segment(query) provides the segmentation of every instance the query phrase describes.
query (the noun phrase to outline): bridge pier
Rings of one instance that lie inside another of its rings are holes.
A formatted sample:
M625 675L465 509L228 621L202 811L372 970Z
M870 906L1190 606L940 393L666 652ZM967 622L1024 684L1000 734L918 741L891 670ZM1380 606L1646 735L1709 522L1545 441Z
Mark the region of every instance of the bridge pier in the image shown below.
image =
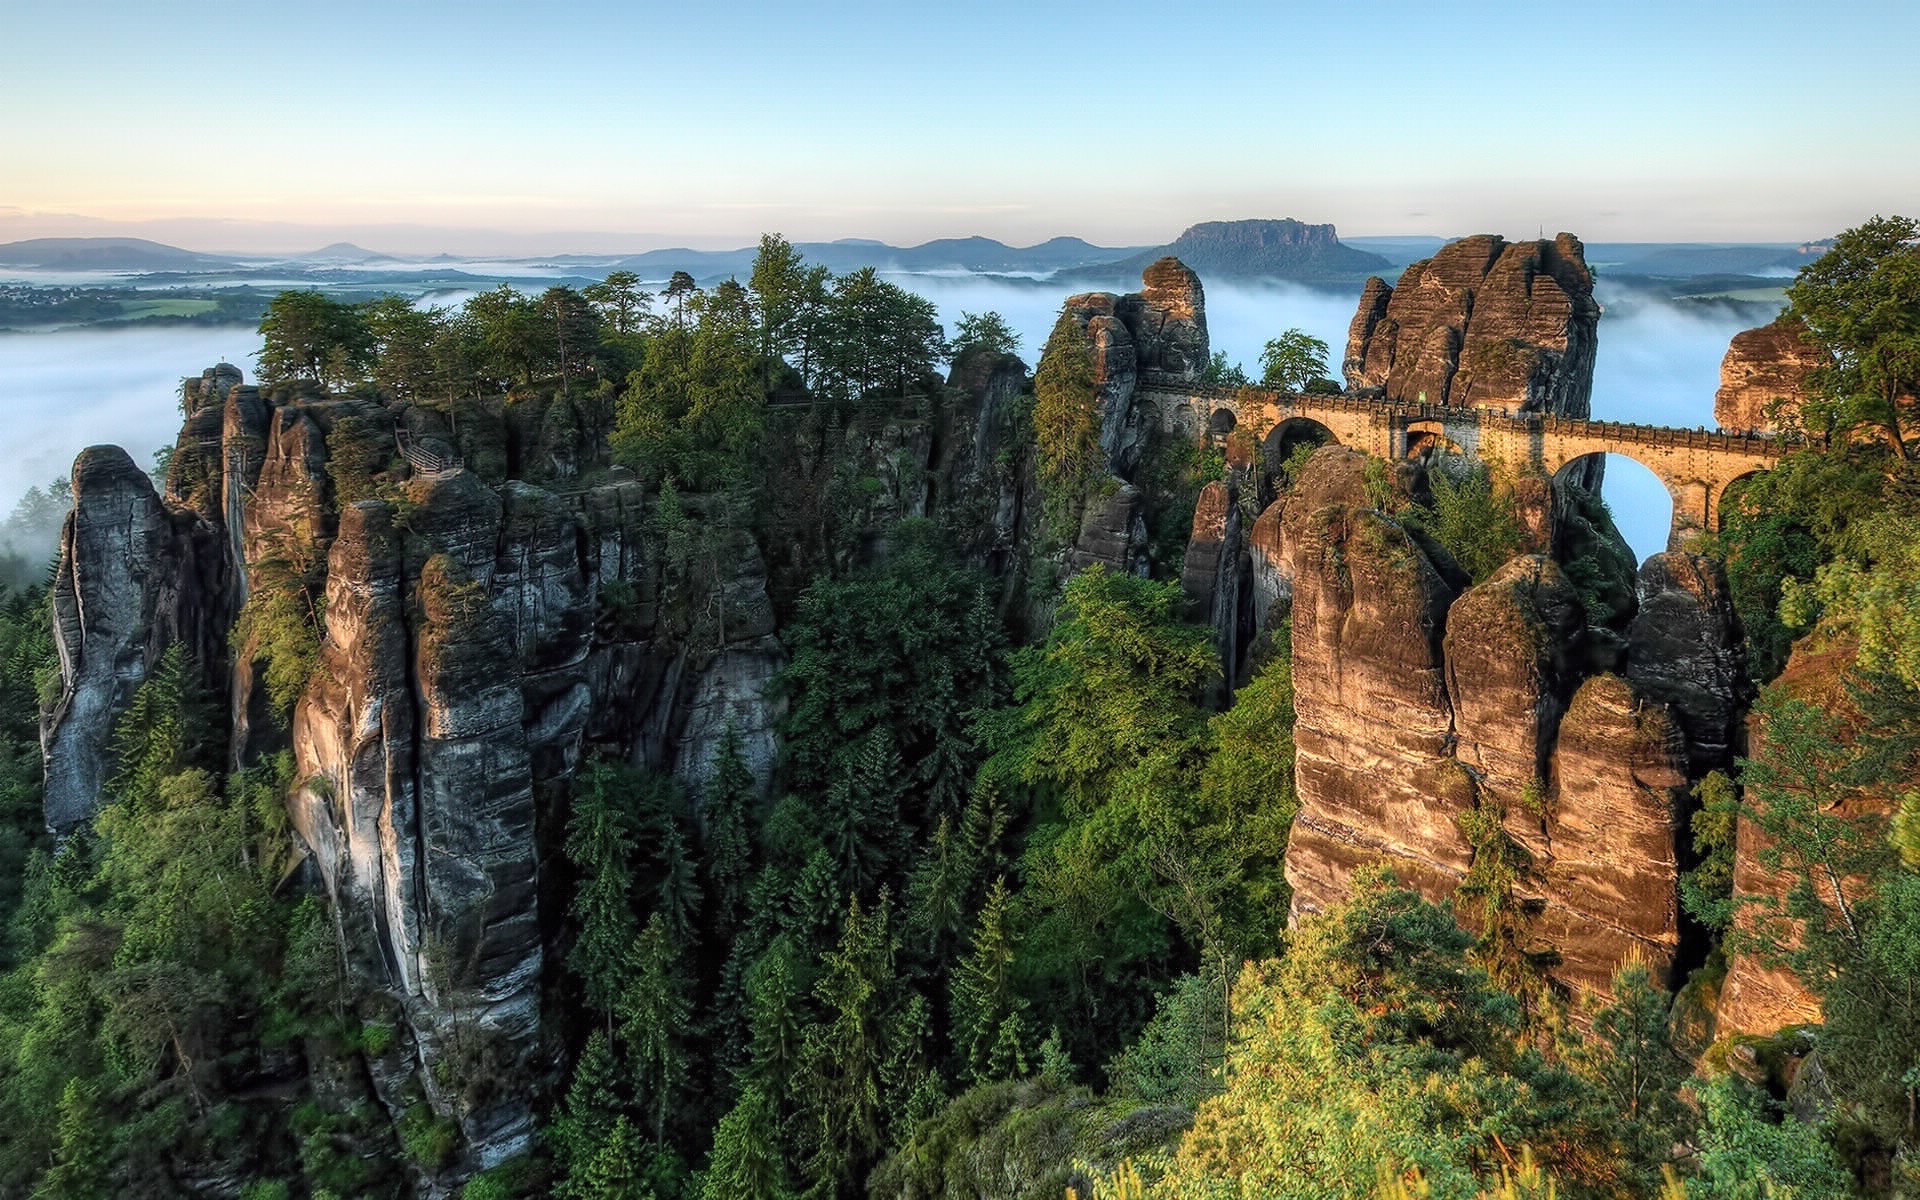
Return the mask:
M1692 541L1700 535L1717 531L1717 514L1715 510L1715 490L1709 483L1697 480L1668 481L1668 488L1673 500L1672 524L1668 543L1668 551L1679 551L1687 549Z

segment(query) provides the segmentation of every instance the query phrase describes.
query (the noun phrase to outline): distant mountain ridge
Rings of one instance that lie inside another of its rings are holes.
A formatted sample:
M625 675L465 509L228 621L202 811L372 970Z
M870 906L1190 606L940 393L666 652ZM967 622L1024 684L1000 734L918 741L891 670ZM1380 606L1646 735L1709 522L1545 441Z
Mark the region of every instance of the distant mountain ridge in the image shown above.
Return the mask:
M794 248L811 263L839 273L866 268L922 273L949 270L981 274L1042 274L1119 260L1137 252L1137 247L1102 248L1075 237L1057 237L1030 247L1013 247L989 237L943 238L907 248L864 239L796 243ZM683 270L702 280L750 271L758 247L746 247L735 250L705 251L682 248L656 250L616 260L614 267L647 274Z
M187 250L139 238L116 237L78 238L41 238L0 244L0 265L22 268L121 271L176 270L202 267L211 269L231 264L231 259Z
M1189 227L1173 242L1102 266L1078 268L1064 274L1074 278L1136 277L1160 257L1175 256L1205 279L1274 279L1301 282L1348 282L1391 269L1395 264L1386 257L1342 244L1332 224L1311 224L1288 218L1205 222Z

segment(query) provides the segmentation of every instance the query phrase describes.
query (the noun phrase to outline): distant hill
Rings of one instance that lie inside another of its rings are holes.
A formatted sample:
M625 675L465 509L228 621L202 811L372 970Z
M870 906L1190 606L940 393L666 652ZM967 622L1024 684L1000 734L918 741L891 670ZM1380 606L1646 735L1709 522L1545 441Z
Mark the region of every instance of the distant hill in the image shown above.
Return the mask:
M1290 218L1208 222L1191 226L1173 242L1099 267L1076 268L1067 274L1076 279L1110 279L1117 275L1133 281L1157 259L1172 254L1198 273L1204 281L1273 279L1301 282L1352 282L1395 266L1388 258L1351 247L1340 242L1332 224L1309 224Z
M1588 247L1589 259L1601 273L1674 278L1690 278L1709 275L1782 275L1794 273L1819 255L1797 244L1601 244Z
M315 251L294 256L298 260L318 261L342 263L353 263L394 261L392 256L369 250L349 242L342 241L330 244Z
M1075 237L1058 237L1031 247L1013 247L986 237L939 239L912 247L898 247L864 239L847 239L831 242L796 243L795 248L811 263L839 273L868 268L918 273L948 271L988 274L1044 274L1117 260L1134 253L1136 248L1102 248ZM757 247L709 252L680 248L651 251L620 260L615 266L650 276L683 269L701 281L749 272Z
M143 239L142 238L43 238L0 244L0 265L21 268L116 271L177 270L223 266L230 260Z
M1343 243L1351 247L1385 257L1393 267L1402 268L1431 257L1451 239L1432 235L1405 235L1401 236L1359 236L1342 239Z

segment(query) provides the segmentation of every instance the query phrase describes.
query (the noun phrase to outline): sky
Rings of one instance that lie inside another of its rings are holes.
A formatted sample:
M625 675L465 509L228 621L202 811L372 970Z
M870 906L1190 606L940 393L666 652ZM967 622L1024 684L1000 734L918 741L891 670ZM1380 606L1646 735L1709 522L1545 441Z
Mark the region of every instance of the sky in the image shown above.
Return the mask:
M1908 61L1920 34L1915 0L1614 0L1602 5L1394 0L1246 3L1010 3L659 4L633 0L281 3L143 0L0 4L0 239L127 233L219 252L295 252L345 237L390 253L612 253L666 245L737 246L773 230L799 241L865 236L900 243L978 233L1022 245L1069 233L1106 245L1163 244L1196 220L1286 216L1333 222L1347 235L1575 232L1587 240L1800 241L1833 233L1877 212L1912 211L1920 189L1920 76Z

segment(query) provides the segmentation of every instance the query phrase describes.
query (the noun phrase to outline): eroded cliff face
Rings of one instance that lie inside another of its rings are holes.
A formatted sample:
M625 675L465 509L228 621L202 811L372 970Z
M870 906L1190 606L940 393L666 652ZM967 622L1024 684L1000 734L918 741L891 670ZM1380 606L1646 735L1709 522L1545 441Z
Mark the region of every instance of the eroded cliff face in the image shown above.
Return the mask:
M1492 407L1584 417L1589 411L1599 309L1580 240L1564 232L1552 240L1511 243L1489 234L1449 243L1431 259L1410 265L1395 286L1369 279L1351 328L1343 364L1349 388L1396 402L1420 402L1457 407Z
M1293 664L1296 699L1296 779L1302 806L1293 828L1285 867L1296 917L1322 911L1346 899L1355 870L1374 863L1390 864L1407 883L1432 896L1449 895L1466 875L1472 857L1458 822L1473 800L1472 783L1449 754L1453 714L1446 694L1441 646L1446 612L1457 596L1423 552L1400 527L1373 509L1365 497L1365 455L1337 446L1316 453L1289 499L1284 519L1282 569L1292 582Z
M164 500L122 450L98 447L81 455L56 592L64 688L45 719L49 822L62 834L90 818L102 801L112 727L162 653L181 643L229 701L231 763L240 768L286 752L297 784L287 803L310 883L325 895L356 971L401 1017L399 1049L366 1066L372 1093L396 1115L419 1093L465 1132L464 1172L505 1160L531 1147L534 1107L561 1060L542 1008L557 911L543 912L541 865L555 854L574 774L592 754L677 774L697 805L730 735L764 790L777 767L780 705L771 685L785 664L770 573L752 524L726 496L678 495L669 514L661 495L609 460L610 404L547 390L462 404L456 420L432 408L286 385L264 393L224 364L187 383L187 412ZM819 477L843 468L880 484L819 553L856 562L885 554L883 530L904 517L931 516L968 531L967 550L1002 574L1025 561L1036 505L1030 447L1015 443L1028 375L1018 358L985 353L956 362L953 401L836 424L782 427L773 436L813 437ZM1135 495L1123 488L1091 523L1087 556L1130 570L1144 541ZM319 634L312 672L274 675L287 623L248 618L249 600L263 613L272 601ZM1177 295L1155 302L1177 317Z
M1110 472L1123 480L1131 480L1146 446L1150 423L1133 405L1133 393L1143 370L1194 380L1206 369L1210 354L1203 287L1197 275L1178 260L1168 256L1146 269L1141 293L1083 293L1067 299L1060 320L1075 320L1085 328L1093 345L1098 408L1101 416L1101 446L1108 456Z
M1722 429L1736 433L1769 433L1777 431L1776 414L1783 409L1790 414L1796 412L1808 396L1814 373L1831 361L1811 339L1804 324L1794 317L1783 317L1769 325L1736 334L1724 358L1715 403L1715 420Z
M1858 904L1869 892L1868 880L1839 871L1839 879L1811 867L1820 856L1785 854L1768 831L1765 796L1750 787L1743 795L1737 823L1733 882L1734 926L1746 947L1731 954L1715 1012L1718 1035L1766 1036L1824 1019L1821 1000L1787 960L1804 943L1803 919L1790 915L1796 888L1810 883L1812 900L1832 913L1845 903ZM1830 735L1846 748L1857 747L1872 729L1849 690L1859 652L1857 642L1848 634L1822 624L1796 645L1781 676L1769 687L1789 703L1808 705L1834 720ZM1819 778L1827 794L1816 797L1824 812L1875 843L1885 838L1896 800L1848 787L1842 780ZM1774 775L1781 794L1800 800L1815 799L1808 781L1821 764L1787 762ZM1761 712L1754 713L1748 732L1753 760L1768 759L1769 741L1777 736ZM1849 852L1838 847L1833 860L1845 864Z
M376 1089L396 1112L403 1089L417 1087L465 1130L471 1167L502 1161L530 1147L533 1102L553 1064L541 1017L544 938L539 896L540 830L562 828L567 784L590 749L680 775L697 798L730 727L763 786L774 771L778 709L767 685L784 663L758 549L743 528L699 538L692 553L668 554L650 492L607 462L604 426L591 403L545 394L462 409L458 432L441 412L290 387L265 396L224 365L188 384L189 407L165 501L123 451L102 447L81 455L56 595L65 686L46 719L49 823L62 833L89 818L101 802L111 728L159 656L177 642L229 692L235 767L287 750L298 785L288 803L293 824L363 978L399 1004L413 1056L374 1074ZM269 641L261 623L229 652L230 634L249 600L279 598L319 621L318 668L296 686L289 715L268 688ZM404 456L401 437L444 451L441 462ZM687 496L685 511L704 523L707 498Z
M1436 902L1485 879L1480 856L1518 852L1512 894L1525 918L1521 947L1554 961L1549 974L1573 991L1607 993L1615 969L1632 956L1669 972L1680 948L1679 845L1692 764L1682 713L1699 734L1703 764L1726 750L1713 733L1744 699L1732 670L1692 674L1695 659L1726 667L1738 635L1701 563L1654 565L1636 638L1619 629L1632 615L1588 608L1552 552L1521 556L1470 588L1442 549L1371 506L1362 455L1336 446L1316 453L1296 486L1256 523L1255 547L1271 543L1277 513L1279 549L1257 549L1273 580L1258 587L1291 594L1299 811L1285 863L1297 917L1344 901L1360 869L1384 864Z

